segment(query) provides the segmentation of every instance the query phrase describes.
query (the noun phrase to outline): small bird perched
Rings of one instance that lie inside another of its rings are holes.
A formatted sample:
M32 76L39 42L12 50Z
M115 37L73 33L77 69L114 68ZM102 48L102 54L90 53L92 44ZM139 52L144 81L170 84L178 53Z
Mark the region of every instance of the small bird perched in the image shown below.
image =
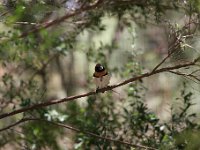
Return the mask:
M110 76L104 67L100 64L96 64L95 69L95 71L93 75L95 84L96 84L96 89L97 87L96 91L97 90L101 88L107 87L110 81Z

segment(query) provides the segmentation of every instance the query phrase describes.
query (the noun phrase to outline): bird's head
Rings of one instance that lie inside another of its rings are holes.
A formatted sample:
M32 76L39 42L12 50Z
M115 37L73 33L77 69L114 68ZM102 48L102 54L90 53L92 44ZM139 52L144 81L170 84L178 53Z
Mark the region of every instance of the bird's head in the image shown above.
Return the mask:
M96 72L101 72L105 70L105 68L100 64L96 64L95 69Z

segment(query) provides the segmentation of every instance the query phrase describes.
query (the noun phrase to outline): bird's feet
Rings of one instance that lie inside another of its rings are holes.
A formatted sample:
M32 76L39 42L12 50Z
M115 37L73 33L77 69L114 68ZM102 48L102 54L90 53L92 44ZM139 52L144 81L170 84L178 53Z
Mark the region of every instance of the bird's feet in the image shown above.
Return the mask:
M95 91L96 94L99 93L99 89L98 87Z
M108 87L105 87L101 89L98 87L95 91L96 93L100 93L98 92L104 93L106 91L102 89L110 88L110 86L106 86Z

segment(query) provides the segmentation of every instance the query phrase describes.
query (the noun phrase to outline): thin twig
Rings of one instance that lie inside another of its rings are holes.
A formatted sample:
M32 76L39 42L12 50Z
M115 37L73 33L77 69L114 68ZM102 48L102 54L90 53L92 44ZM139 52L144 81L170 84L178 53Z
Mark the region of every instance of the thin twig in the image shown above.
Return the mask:
M172 46L170 46L170 48L168 50L169 53L168 54L159 64L155 66L155 68L151 71L154 71L160 67L173 53L174 55L174 53L177 49L177 45L178 47L181 42L182 42L182 38L186 37L187 35L185 32L186 35L185 36L181 35L177 36L176 39L176 40ZM178 31L180 31L184 29L187 29L188 25L190 28L191 23L195 23L190 21L188 21L190 22L186 24L181 28L183 29L178 30L177 32L178 34ZM193 49L195 48L191 47L189 48L193 48ZM191 35L190 31L189 34ZM185 45L188 46L190 45Z
M192 74L196 73L200 71L200 69L198 69L194 71L189 74Z
M19 124L29 121L41 121L45 122L61 127L66 128L79 133L83 133L87 135L89 135L96 138L105 140L116 143L126 145L130 147L134 147L135 149L135 147L139 148L152 150L156 150L156 148L145 146L137 144L133 144L128 142L114 139L108 137L104 137L88 131L83 131L74 127L67 125L66 125L62 123L58 123L42 119L36 118L26 118L22 119L15 123L4 128L0 129L0 132L4 131L13 127Z
M174 44L174 45L171 46L168 50L169 53L168 54L159 64L155 66L155 67L152 71L152 72L158 69L170 56L176 51L176 47L180 44L180 36L179 38L175 38L177 39ZM172 50L173 49L175 50Z
M5 130L9 129L17 125L26 121L28 120L26 119L22 119L18 121L17 122L5 127L0 129L0 133L1 132Z
M27 25L35 25L39 26L39 24L34 22L14 22L14 24Z
M11 11L7 11L2 13L1 12L0 17L4 16L10 12Z
M91 95L95 95L97 93L94 91L92 91L87 93L73 96L70 96L65 98L49 101L37 104L27 107L23 108L7 113L2 114L0 115L0 119L1 119L18 114L23 112L30 111L36 109L43 108L41 107L46 107L52 105L57 104L74 100L79 98L86 97ZM174 70L182 68L192 66L197 64L195 63L199 60L199 56L198 58L191 62L183 64L176 65L176 66L167 67L155 70L155 71L148 72L143 74L126 80L118 84L106 87L98 90L100 92L110 91L111 90L118 87L131 83L135 81L140 80L147 77L163 72L167 72L171 70Z
M43 63L42 67L34 72L32 76L30 77L29 81L33 80L33 79L37 74L41 72L47 67L49 63L52 63L50 62L61 54L59 52L54 54L44 63Z
M190 77L198 81L199 83L200 81L200 79L194 75L192 74L186 74L181 72L173 71L169 71L169 72L174 74L183 76L188 77Z

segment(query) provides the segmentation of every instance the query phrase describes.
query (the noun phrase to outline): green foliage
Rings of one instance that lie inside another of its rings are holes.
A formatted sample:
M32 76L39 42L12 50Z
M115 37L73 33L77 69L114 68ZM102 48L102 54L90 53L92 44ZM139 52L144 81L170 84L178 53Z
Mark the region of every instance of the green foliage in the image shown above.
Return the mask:
M6 0L0 4L0 74L1 78L0 85L0 112L3 114L20 108L24 108L53 99L71 95L73 90L77 93L81 90L91 90L90 87L95 87L91 81L92 75L89 67L98 62L106 66L111 74L118 79L123 80L142 74L147 67L142 58L140 49L135 50L137 43L135 34L139 34L135 31L136 26L143 28L153 24L160 23L177 35L184 36L190 29L186 27L182 30L182 26L177 23L172 24L168 18L168 11L183 13L187 18L199 20L200 4L199 0L187 0L183 2L178 0L150 0L146 1L138 0L134 1L130 0L125 1L117 0L104 0L99 6L95 7L91 10L87 10L69 18L59 24L33 32L22 38L19 36L40 27L43 27L53 20L65 15L74 13L74 8L91 6L97 1L75 1L67 0L68 4L57 0ZM70 101L66 104L64 103L31 111L24 112L20 115L13 116L0 122L0 127L6 126L24 117L34 117L47 120L71 125L83 131L73 134L69 131L46 122L38 121L30 121L3 132L0 135L0 148L8 144L22 148L34 150L45 149L62 149L59 143L64 141L66 137L72 141L66 144L71 145L72 149L129 149L129 147L118 143L113 143L103 139L95 138L83 132L88 131L98 135L132 143L144 145L161 149L197 149L199 146L198 140L199 136L199 126L196 113L189 113L193 105L193 91L188 91L187 83L184 83L180 96L177 100L183 103L182 107L172 106L172 112L170 121L166 123L162 122L156 115L147 108L145 101L145 94L149 90L142 79L126 86L118 91L110 91L87 97L83 104L78 101ZM95 46L100 41L94 41L94 37L99 35L107 30L108 26L102 23L105 18L116 18L116 25L113 37L107 44L101 41L99 46ZM180 51L184 49L189 41L181 36ZM54 91L59 94L52 95L57 83L62 88ZM85 63L81 60L77 53L84 55ZM77 65L79 63L84 65L84 69ZM89 34L85 39L85 33ZM127 32L123 35L118 33ZM169 38L174 38L171 34ZM57 79L55 84L54 77ZM121 36L125 36L124 40ZM115 57L114 61L111 59ZM196 35L191 33L192 36Z
M51 148L52 149L57 149L59 150L59 147L56 141L56 138L59 133L59 129L56 127L47 123L41 122L31 122L24 126L23 131L24 134L26 138L27 139L25 144L29 149L33 149L38 150L47 147L47 146Z

